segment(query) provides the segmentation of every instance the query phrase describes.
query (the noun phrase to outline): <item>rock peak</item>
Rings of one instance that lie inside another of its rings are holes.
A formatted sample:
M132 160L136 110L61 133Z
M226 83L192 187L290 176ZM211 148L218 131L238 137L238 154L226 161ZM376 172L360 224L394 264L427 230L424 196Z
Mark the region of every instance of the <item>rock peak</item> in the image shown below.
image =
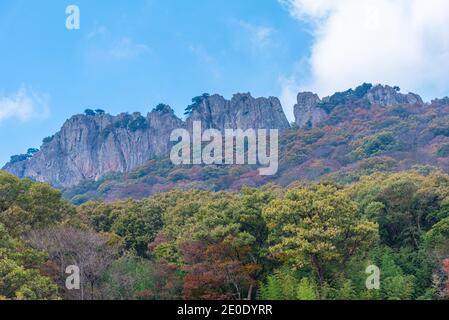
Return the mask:
M294 107L295 121L300 128L307 127L314 127L320 122L338 106L347 105L347 106L356 105L364 105L368 106L375 105L386 107L402 104L417 105L423 105L423 100L419 95L412 93L405 94L401 93L399 87L394 87L379 84L374 86L369 83L365 83L353 89L342 92L338 92L321 100L317 95L311 92L302 92L298 94L297 103Z
M152 110L152 113L169 114L174 114L174 110L170 106L166 104L160 103Z
M205 128L214 128L223 131L226 129L238 128L244 130L251 128L256 129L276 129L283 130L290 127L289 123L283 111L280 101L276 98L255 98L249 93L237 93L232 96L231 100L228 100L223 97L218 95L206 96L205 95L193 99L194 104L188 107L187 112L188 116L187 123L187 127L191 127L193 121L201 121Z
M386 107L398 104L423 104L423 100L419 95L412 93L402 94L399 87L393 87L386 85L380 85L380 84L373 87L365 94L364 98L366 98L370 104L375 104Z
M326 115L323 109L319 107L321 101L318 95L311 92L300 92L297 97L297 103L294 107L294 112L296 125L301 128L308 127L313 127L317 125Z
M205 127L220 129L238 129L259 128L283 130L290 127L278 98L253 98L248 94L236 94L230 101L218 95L204 94L194 98L188 111L189 115L185 122L178 118L171 107L165 104L159 104L145 118L139 112L131 113L122 113L115 116L86 109L86 113L73 116L64 123L60 131L46 141L40 151L33 155L31 159L22 160L7 164L4 169L20 177L28 177L37 181L48 182L57 187L69 187L77 185L85 180L93 180L112 172L128 172L154 158L167 156L171 149L170 134L177 128L191 128L191 121L200 120Z

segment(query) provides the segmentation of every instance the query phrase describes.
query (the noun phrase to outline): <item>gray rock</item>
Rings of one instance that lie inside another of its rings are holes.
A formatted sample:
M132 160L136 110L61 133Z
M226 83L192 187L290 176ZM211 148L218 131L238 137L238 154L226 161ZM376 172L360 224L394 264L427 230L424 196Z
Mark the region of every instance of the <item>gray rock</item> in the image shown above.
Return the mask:
M295 123L300 128L309 127L307 126L315 127L318 123L322 121L326 115L326 113L323 109L319 107L320 99L316 94L309 92L303 92L298 94L297 99L297 103L294 107Z
M138 113L113 116L107 114L94 116L76 115L69 119L49 143L42 146L41 150L29 160L5 165L5 170L19 177L28 177L40 182L48 182L57 187L67 187L76 185L87 179L97 179L109 172L126 172L144 163L153 157L166 155L170 149L169 138L171 131L182 126L182 121L172 113L151 112L146 118Z
M284 114L278 98L261 98L255 99L248 94L237 94L229 101L218 95L214 95L202 100L185 122L178 118L170 107L162 105L144 117L139 113L114 115L98 114L94 116L80 115L74 116L68 120L50 142L43 145L40 151L35 154L30 160L7 164L3 169L21 178L26 177L42 182L48 182L57 187L69 187L77 185L84 180L98 179L109 172L128 172L140 165L155 157L162 157L168 155L171 147L170 135L174 129L190 127L194 120L201 120L206 128L216 128L222 131L228 128L233 129L240 128L245 130L249 128L284 129L289 128L289 124Z
M238 128L243 130L250 129L275 129L284 130L290 127L289 123L283 111L280 101L276 98L272 97L268 98L254 98L249 94L239 94L234 95L230 101L219 95L213 95L209 97L205 97L197 107L193 111L187 120L187 127L191 128L193 121L201 121L204 128L214 128L223 132L226 129L233 129Z
M371 88L365 96L365 97L370 104L374 104L386 107L399 104L423 104L423 100L420 96L413 93L403 94L393 87L387 86L378 85Z
M301 128L310 127L314 127L319 123L338 106L344 105L349 107L357 105L377 105L386 107L403 104L420 105L424 104L420 96L413 93L403 94L399 92L399 88L379 85L373 86L369 84L364 84L355 90L350 89L344 92L339 92L331 96L320 99L316 94L309 92L299 93L297 103L294 107L295 121L297 126Z

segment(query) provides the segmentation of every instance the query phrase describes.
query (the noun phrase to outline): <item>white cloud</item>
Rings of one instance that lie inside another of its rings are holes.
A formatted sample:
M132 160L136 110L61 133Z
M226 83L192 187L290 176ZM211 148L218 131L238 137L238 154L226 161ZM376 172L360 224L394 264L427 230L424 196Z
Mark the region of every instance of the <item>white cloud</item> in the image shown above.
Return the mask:
M324 95L355 86L364 82L381 83L399 86L406 90L423 94L426 99L449 94L449 8L449 1L445 0L278 0L288 7L292 16L310 24L314 41L309 59L310 81L300 84L298 89L314 91Z
M222 76L222 72L221 68L219 64L213 55L206 50L203 46L199 45L190 45L189 48L190 52L195 56L196 56L198 60L208 71L215 79L220 79Z
M272 42L272 37L274 30L270 27L252 24L245 21L239 20L237 24L248 36L253 48L258 49L262 49L271 44Z
M95 62L99 60L104 61L124 61L133 60L145 54L151 53L151 48L146 44L137 42L133 39L125 36L121 37L117 37L110 33L108 29L104 26L100 26L95 28L87 34L87 39L90 40L88 49L86 52L87 57L94 60Z
M17 92L5 95L0 95L0 122L10 119L17 119L21 121L27 121L33 119L42 119L49 116L48 95L37 92L31 88L23 85Z
M289 121L294 121L294 111L292 107L297 103L297 97L299 85L294 77L280 79L281 87L281 93L279 98L283 107L286 116Z
M278 81L280 85L281 89L279 96L282 105L285 113L289 121L295 121L293 107L297 102L297 96L300 91L304 91L304 87L299 84L301 83L305 84L308 78L307 70L309 61L307 58L303 58L296 62L291 68L291 74L288 76L283 76L279 77Z
M339 0L278 0L280 2L288 7L292 15L299 19L318 18L322 18L326 16L331 11L337 7L341 1Z

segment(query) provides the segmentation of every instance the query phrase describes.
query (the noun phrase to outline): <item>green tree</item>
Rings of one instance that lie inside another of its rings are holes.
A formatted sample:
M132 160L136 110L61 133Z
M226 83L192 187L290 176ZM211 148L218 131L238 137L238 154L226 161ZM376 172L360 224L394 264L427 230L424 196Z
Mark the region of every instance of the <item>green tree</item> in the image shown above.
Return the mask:
M36 251L29 248L19 241L13 239L8 233L4 226L0 223L0 295L8 299L30 300L57 299L57 286L50 278L42 275L40 269L44 266L47 256L44 252Z
M362 179L348 189L349 195L359 203L360 212L379 224L381 241L387 245L398 249L405 246L411 246L415 249L419 248L424 233L430 229L432 225L447 215L447 211L443 209L445 201L449 194L449 176L439 173L433 173L427 176L423 176L416 172L410 171L390 175L384 174L376 174Z
M96 115L95 111L94 111L91 109L85 109L84 114L87 116L94 116Z
M425 236L425 243L427 247L437 253L441 256L449 255L449 217L439 222L433 226L431 230L429 230Z
M324 284L333 266L340 270L348 263L349 259L360 251L367 248L378 239L378 226L374 223L359 217L357 213L357 205L342 191L333 186L325 185L317 185L310 188L303 187L289 190L284 198L274 200L264 211L264 217L271 232L269 240L272 244L271 251L274 255L298 268L309 267L313 268L318 278L320 285Z
M119 214L117 219L113 224L111 230L124 239L125 243L127 249L133 249L141 256L145 255L149 245L155 238L157 234L162 228L162 208L154 201L148 200L141 203L130 203L130 206L123 209L124 211Z
M53 188L47 184L34 182L28 179L19 179L7 173L0 171L0 221L7 229L11 236L16 237L25 233L33 229L45 227L56 224L62 221L74 213L74 208L66 201L62 197L61 192Z

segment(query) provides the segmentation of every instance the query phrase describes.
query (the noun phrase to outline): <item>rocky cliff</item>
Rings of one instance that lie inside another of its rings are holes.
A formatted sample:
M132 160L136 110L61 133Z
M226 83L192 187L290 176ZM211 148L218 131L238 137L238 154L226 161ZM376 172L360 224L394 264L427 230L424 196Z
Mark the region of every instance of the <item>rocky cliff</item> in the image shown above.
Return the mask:
M400 89L396 87L378 85L374 86L366 83L354 89L350 89L344 92L338 92L331 96L320 99L316 94L309 92L303 92L298 94L297 103L294 107L295 121L297 126L301 128L310 127L314 127L324 120L335 108L342 105L363 106L368 107L374 105L384 107L389 107L397 105L423 105L423 101L420 96L413 93L404 94L400 93Z
M219 95L213 95L211 96L205 95L193 99L194 104L189 107L188 112L189 116L186 122L187 127L191 127L192 121L201 121L204 128L215 128L222 131L228 128L238 128L244 130L251 128L254 129L276 129L283 130L290 127L289 123L283 111L280 101L276 97L264 98L254 98L248 93L244 94L235 94L230 101Z
M287 127L279 136L279 170L275 176L260 176L257 166L232 165L228 166L218 165L194 165L174 166L168 157L151 160L131 171L120 174L107 175L96 181L88 181L72 188L64 188L63 193L66 198L77 204L92 200L142 199L154 194L175 189L189 190L194 189L214 191L236 191L245 186L259 187L269 183L274 183L282 186L297 185L299 181L333 181L339 184L351 183L364 176L380 172L395 172L412 169L426 174L438 170L449 172L449 98L436 99L429 103L423 103L420 97L411 93L402 95L397 87L364 85L320 99L315 93L299 93L296 109L296 121L298 125L288 128L277 99L253 99L250 95L237 94L229 101L217 95L196 97L187 109L188 118L184 125L188 128L194 120L201 120L204 127L222 128L239 125L243 128L265 126Z
M161 104L145 117L139 113L123 114L116 116L102 113L77 115L67 120L59 132L52 137L47 139L39 151L29 159L11 162L4 167L5 170L19 177L28 177L40 182L48 182L57 187L69 187L74 186L85 180L96 180L107 173L116 172L123 173L131 170L153 158L166 156L170 150L170 135L173 130L179 128L191 128L192 121L202 121L203 127L223 130L227 128L240 129L255 128L278 129L283 130L290 127L278 98L254 98L249 94L235 94L231 100L227 100L220 95L205 95L193 99L193 104L187 108L186 112L188 116L185 122L176 116L169 106Z
M413 148L434 136L435 129L428 128L432 113L442 114L449 102L446 97L425 105L419 96L413 93L401 94L398 87L364 84L356 88L321 99L312 92L299 93L294 111L297 128L292 131L278 98L255 98L248 94L235 94L229 101L219 95L204 94L194 98L186 110L186 121L179 119L169 106L161 104L146 116L136 113L113 116L101 112L96 114L92 112L71 117L54 136L46 139L40 150L29 155L16 157L3 168L19 177L27 177L63 188L74 187L85 181L97 181L100 185L107 173L122 173L123 185L118 186L116 180L94 192L98 197L106 192L110 198L134 197L147 195L177 184L182 187L208 180L208 169L192 168L192 172L184 172L182 168L172 168L166 160L172 145L169 140L171 132L178 128L191 129L193 121L201 121L203 128L231 129L278 129L286 134L281 140L282 150L280 156L282 162L279 183L284 184L294 178L315 177L327 171L340 170L344 164L350 163L365 153L364 148L375 149L371 154L376 155L382 151L391 152L396 148ZM256 185L264 182L243 168L234 168L229 172L223 169L219 176L219 182L205 182L209 187L221 189L224 184L232 189L245 184L253 185L257 181ZM392 135L394 128L384 131L401 119L405 121L410 114L423 117L421 127L404 130ZM421 155L419 159L441 166L439 161L432 153L434 149L421 151L429 155L425 157ZM377 150L378 146L397 137L400 141L384 146L385 150ZM327 167L320 171L313 159L318 159ZM414 154L405 156L410 164L416 163ZM138 184L130 183L127 176L140 179ZM445 140L440 138L432 148L438 148ZM420 140L412 143L407 147L403 146L418 136ZM446 124L435 123L431 126L446 128ZM328 133L342 131L340 136ZM445 133L445 128L436 131ZM323 142L317 142L322 135ZM165 160L149 161L156 158ZM435 120L442 121L440 115ZM364 135L373 137L360 138Z
M107 114L89 115L76 115L66 121L61 130L43 144L40 151L28 160L7 164L4 169L20 177L29 177L38 181L49 182L56 186L72 186L86 179L96 179L108 172L125 172L147 161L152 157L163 156L168 152L169 144L169 136L172 130L181 126L183 122L176 117L171 109L154 111L148 114L146 118L139 113L112 116Z

